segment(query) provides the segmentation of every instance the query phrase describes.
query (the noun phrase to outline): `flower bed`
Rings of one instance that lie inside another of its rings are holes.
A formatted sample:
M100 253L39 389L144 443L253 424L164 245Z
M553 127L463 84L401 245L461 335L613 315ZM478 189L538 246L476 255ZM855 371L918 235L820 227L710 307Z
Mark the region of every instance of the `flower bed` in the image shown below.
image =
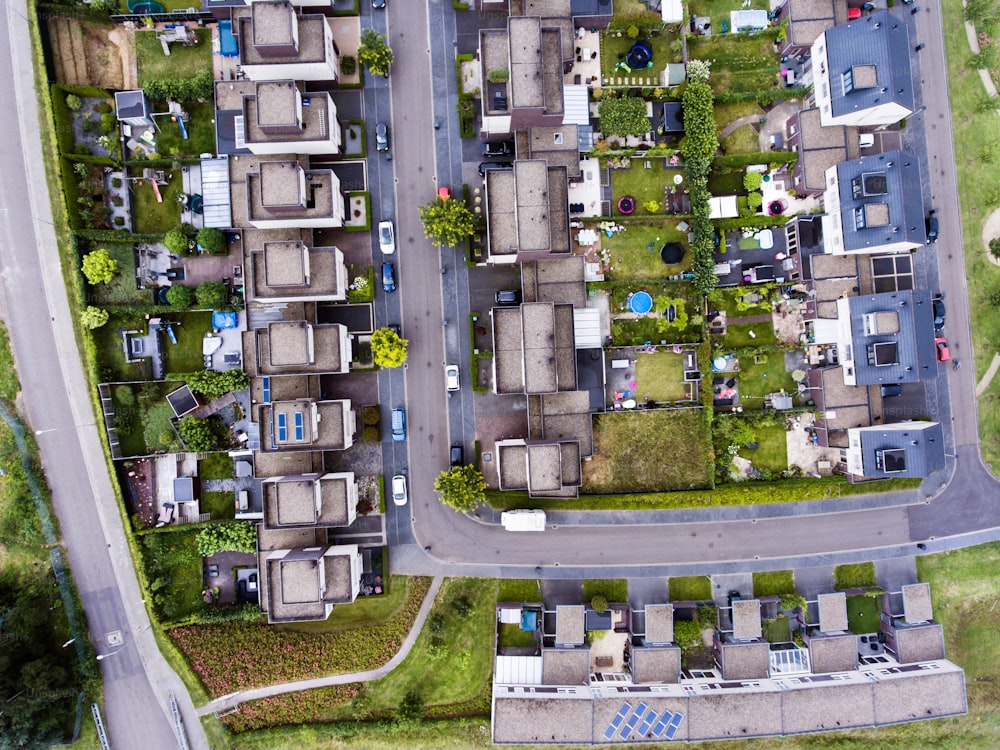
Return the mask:
M410 578L406 600L399 611L382 623L369 627L326 633L306 633L287 631L262 623L233 622L217 625L186 626L172 629L169 634L213 698L233 692L276 683L307 679L324 675L348 673L376 668L386 663L399 649L416 616L430 584L430 578Z
M232 731L238 733L277 725L315 723L327 720L331 710L349 702L359 694L359 682L304 691L245 702L240 705L239 711L220 718L222 723Z

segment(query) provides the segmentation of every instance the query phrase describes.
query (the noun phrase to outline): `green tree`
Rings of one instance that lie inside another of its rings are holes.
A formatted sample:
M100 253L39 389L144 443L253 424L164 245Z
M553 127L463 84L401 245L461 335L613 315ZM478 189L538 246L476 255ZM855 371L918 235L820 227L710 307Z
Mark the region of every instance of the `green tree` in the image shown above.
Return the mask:
M387 42L385 37L367 28L361 34L357 57L359 62L370 70L374 74L388 77L390 65L392 64L394 57L393 53Z
M754 209L758 208L762 205L763 201L763 197L761 192L757 191L752 191L747 197L747 203L749 207Z
M197 243L205 250L214 255L226 254L226 242L224 234L220 229L212 227L202 227L197 234Z
M102 248L86 254L82 260L82 272L91 285L110 282L118 272L119 268L118 261L111 258L106 249Z
M485 501L485 493L486 485L481 472L472 465L466 465L451 468L441 473L435 481L434 490L440 494L442 503L460 512L469 512Z
M80 98L73 94L67 94L65 98L65 102L67 107L72 111L76 111L80 110L82 106L82 102Z
M408 340L402 338L393 331L387 328L381 328L373 332L371 339L371 344L374 361L377 366L383 368L393 368L401 366L406 360L407 354Z
M208 420L189 416L178 424L178 433L188 450L196 452L206 452L214 450L216 446L216 438Z
M997 259L1000 259L1000 237L989 240L989 249L992 256Z
M91 330L99 328L106 324L109 319L109 314L107 310L93 306L89 306L82 311L80 318L81 324L86 328Z
M743 187L748 191L760 190L763 180L763 175L759 172L746 172L743 177Z
M604 596L598 595L592 598L591 603L591 607L595 612L602 613L608 611L608 604L607 600Z
M251 553L256 552L256 530L252 522L240 521L213 524L203 529L197 536L197 542L200 554L204 556L209 556L221 551L229 551Z
M646 101L637 97L626 96L619 98L605 98L600 102L598 110L601 132L606 136L643 136L651 130L651 125L646 113Z
M698 621L690 620L677 620L674 625L674 641L681 649L683 654L698 650L704 647L701 635L701 626Z
M980 48L979 52L970 57L968 63L969 67L973 69L983 69L991 71L996 68L1000 57L997 46L992 44Z
M178 254L189 252L189 239L182 229L178 228L168 231L163 238L163 243L171 253Z
M215 309L220 308L226 305L228 301L228 290L226 286L220 282L207 281L199 285L194 292L199 306L208 309Z
M191 307L195 299L195 291L192 287L182 284L174 284L170 286L166 294L167 301L171 306L184 309Z
M1000 20L1000 9L995 0L966 0L964 11L965 19L974 25L977 29L988 33L996 29Z
M403 720L414 720L422 717L424 710L424 700L420 692L416 690L410 690L404 696L399 705L398 712L398 717Z
M444 246L456 246L462 243L475 232L475 218L464 202L453 198L443 199L437 198L430 203L419 207L420 215L426 237L437 247Z
M233 369L222 372L211 370L204 370L193 373L185 379L192 391L210 400L219 398L227 393L245 390L249 385L249 376L243 369Z

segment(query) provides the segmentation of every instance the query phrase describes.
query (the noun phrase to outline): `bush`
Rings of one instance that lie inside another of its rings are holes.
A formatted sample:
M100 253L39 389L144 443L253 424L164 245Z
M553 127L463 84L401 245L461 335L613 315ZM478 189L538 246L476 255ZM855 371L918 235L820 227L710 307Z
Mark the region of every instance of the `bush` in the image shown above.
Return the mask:
M376 426L364 426L361 435L361 440L365 442L379 442L380 438L380 429Z
M1000 259L1000 237L990 240L989 245L989 249L992 256L997 259Z
M509 79L509 71L506 69L491 69L487 75L488 81L492 83L506 83Z
M111 181L112 187L117 189L122 187L123 183L122 179L118 177L114 177Z
M190 308L194 302L195 298L195 294L194 289L189 286L182 284L173 284L168 290L166 294L166 299L171 306L183 309Z
M74 94L66 94L65 99L66 107L72 111L77 111L81 109L82 105L82 101L79 97Z
M362 423L366 426L375 426L380 424L380 411L378 406L365 406L362 410Z
M455 597L451 603L451 610L461 619L465 619L471 615L475 608L473 602L464 594Z
M679 620L674 623L674 642L681 648L682 654L700 650L704 647L701 635L701 626L699 622L687 620Z
M118 215L113 218L113 224L117 227L124 227L125 223L125 217Z
M217 309L225 306L228 300L228 290L226 286L220 282L215 282L207 281L199 285L195 291L195 295L199 306L208 309Z
M761 192L757 191L752 191L747 197L747 202L749 207L755 209L759 208L763 202L763 197Z
M347 76L353 75L356 71L356 58L346 54L341 60L340 67L342 73Z
M179 254L188 252L189 248L189 239L182 229L178 228L168 231L163 238L163 243L173 254Z
M608 604L607 599L603 596L598 595L592 598L591 603L591 607L595 612L602 613L606 612L608 609Z
M224 234L220 229L212 227L203 227L198 232L196 238L197 243L205 250L214 255L222 255L227 253L226 240Z
M744 190L751 191L759 190L761 188L763 181L763 175L759 172L748 172L744 174L743 181Z
M238 521L237 522L219 523L204 528L197 536L197 543L200 554L204 557L209 556L221 551L230 551L252 553L256 551L256 531L252 522Z
M115 132L117 125L117 121L114 115L109 113L101 114L100 122L100 126L103 133L108 134Z

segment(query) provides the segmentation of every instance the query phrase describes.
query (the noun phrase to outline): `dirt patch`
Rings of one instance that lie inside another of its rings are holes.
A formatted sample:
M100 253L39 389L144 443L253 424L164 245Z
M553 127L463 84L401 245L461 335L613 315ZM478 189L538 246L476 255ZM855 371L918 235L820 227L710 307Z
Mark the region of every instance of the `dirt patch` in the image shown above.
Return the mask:
M56 81L69 85L94 86L111 89L135 88L135 59L131 32L120 27L104 27L81 20L52 15L48 18L46 26L52 47Z

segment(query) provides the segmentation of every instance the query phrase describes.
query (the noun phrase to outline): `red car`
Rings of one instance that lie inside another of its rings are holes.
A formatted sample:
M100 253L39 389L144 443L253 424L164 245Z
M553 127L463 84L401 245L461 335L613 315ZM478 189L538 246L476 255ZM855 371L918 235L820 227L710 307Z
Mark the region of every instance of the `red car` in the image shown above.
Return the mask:
M938 362L946 362L951 360L950 351L946 339L942 337L935 338L935 340L937 359Z

